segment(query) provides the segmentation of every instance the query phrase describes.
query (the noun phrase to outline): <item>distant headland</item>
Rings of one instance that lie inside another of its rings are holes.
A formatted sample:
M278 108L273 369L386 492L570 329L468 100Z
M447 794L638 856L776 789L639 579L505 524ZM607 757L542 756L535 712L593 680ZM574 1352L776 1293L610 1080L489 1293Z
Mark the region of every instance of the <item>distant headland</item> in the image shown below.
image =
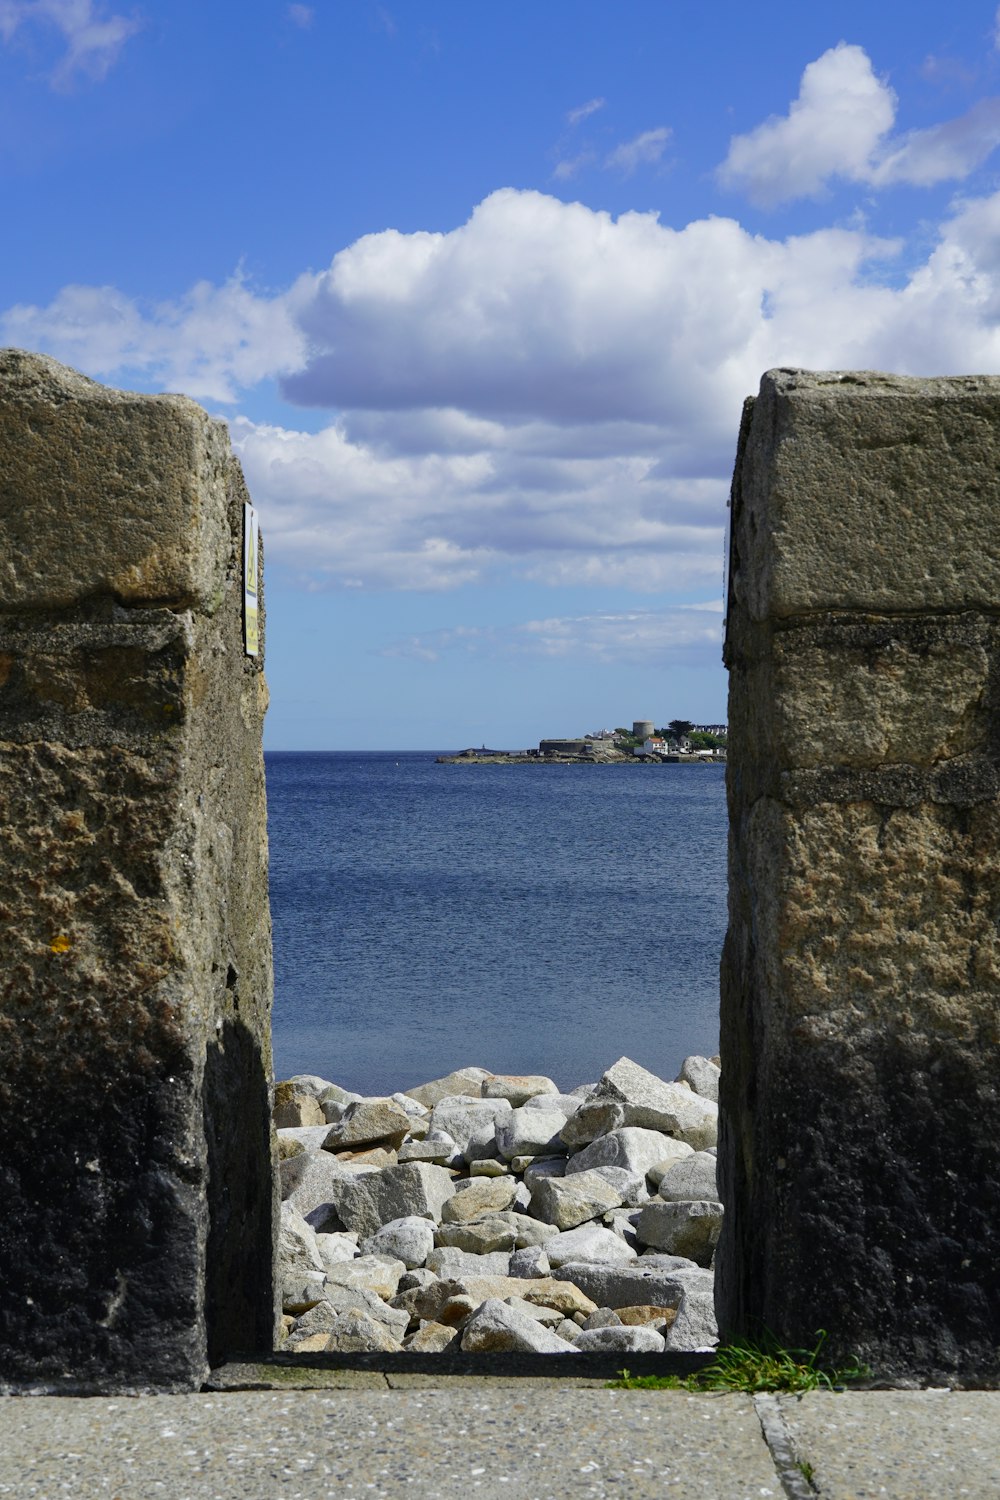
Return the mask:
M471 747L455 754L436 757L438 764L488 765L507 764L639 764L662 763L708 764L726 761L727 724L699 724L676 718L657 730L652 720L634 720L631 728L601 729L578 737L541 739L537 748L503 750Z

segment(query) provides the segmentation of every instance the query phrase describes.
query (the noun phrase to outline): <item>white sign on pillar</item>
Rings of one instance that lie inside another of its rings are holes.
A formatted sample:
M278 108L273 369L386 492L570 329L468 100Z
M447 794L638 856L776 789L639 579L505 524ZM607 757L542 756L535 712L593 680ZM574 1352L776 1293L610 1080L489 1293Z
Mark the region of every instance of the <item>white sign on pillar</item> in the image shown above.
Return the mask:
M259 655L259 521L252 505L244 504L243 564L243 590L244 638L246 655L253 656Z

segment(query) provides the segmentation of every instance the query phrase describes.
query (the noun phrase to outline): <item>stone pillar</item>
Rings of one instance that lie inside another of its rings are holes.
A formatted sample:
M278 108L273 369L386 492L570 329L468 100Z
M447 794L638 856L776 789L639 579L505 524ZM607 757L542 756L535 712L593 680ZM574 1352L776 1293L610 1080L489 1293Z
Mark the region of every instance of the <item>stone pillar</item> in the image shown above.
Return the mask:
M726 656L729 672L730 921L722 967L723 1112L720 1163L727 1222L718 1255L717 1304L724 1334L771 1331L786 1344L805 1345L826 1328L835 1354L857 1353L884 1376L970 1382L1000 1375L1000 697L1000 378L921 379L770 371L744 413L734 480Z
M245 656L242 630L244 485L223 427L185 397L136 395L105 389L45 357L0 351L0 1011L0 1287L0 1389L81 1392L197 1389L209 1364L237 1349L270 1348L273 1329L274 1202L269 1118L271 961L261 726L267 697L260 657Z

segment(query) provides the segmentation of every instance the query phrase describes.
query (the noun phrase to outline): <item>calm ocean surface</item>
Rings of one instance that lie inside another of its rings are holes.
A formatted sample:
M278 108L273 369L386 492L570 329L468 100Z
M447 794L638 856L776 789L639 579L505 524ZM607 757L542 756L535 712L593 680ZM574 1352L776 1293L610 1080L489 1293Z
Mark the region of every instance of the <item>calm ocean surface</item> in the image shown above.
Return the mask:
M469 1063L499 1071L547 1073L565 1088L594 1079L622 1053L670 1078L688 1052L715 1053L718 1043L718 964L726 919L726 818L723 767L468 767L435 765L432 752L415 753L272 753L267 756L271 886L275 955L274 1049L276 1078L313 1071L365 1094L406 1087Z

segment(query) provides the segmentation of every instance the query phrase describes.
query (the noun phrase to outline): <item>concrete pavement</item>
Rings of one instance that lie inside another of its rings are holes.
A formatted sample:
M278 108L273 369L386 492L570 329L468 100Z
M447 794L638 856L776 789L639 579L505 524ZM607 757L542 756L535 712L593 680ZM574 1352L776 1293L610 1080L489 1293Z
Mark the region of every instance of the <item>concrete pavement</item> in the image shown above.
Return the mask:
M809 1500L921 1500L941 1496L996 1500L1000 1492L1000 1392L904 1392L818 1393L800 1398L609 1390L567 1377L516 1380L347 1373L341 1388L207 1391L197 1395L126 1397L16 1397L0 1400L0 1495L25 1500L152 1500L340 1500L408 1496L423 1500L596 1500L684 1495L685 1500Z

